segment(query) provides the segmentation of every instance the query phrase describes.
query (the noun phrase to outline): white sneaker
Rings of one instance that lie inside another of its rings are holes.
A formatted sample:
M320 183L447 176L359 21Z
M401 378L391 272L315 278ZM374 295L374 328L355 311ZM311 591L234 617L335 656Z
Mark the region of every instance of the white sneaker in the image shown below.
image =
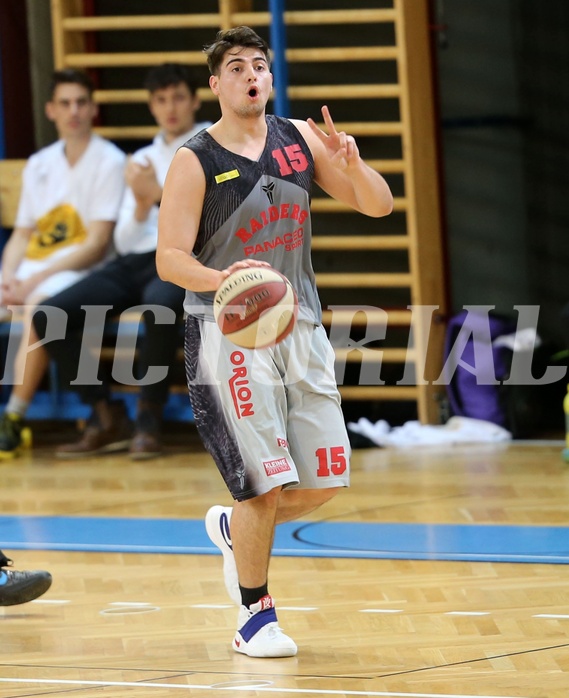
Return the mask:
M297 647L293 640L284 633L278 625L273 599L270 595L266 595L256 603L249 608L241 606L238 617L238 628L232 644L234 650L252 657L266 658L271 657L289 657L297 654Z
M237 606L241 606L241 595L239 587L238 575L232 547L230 531L230 520L232 512L232 508L219 505L215 505L208 510L205 517L206 532L211 540L220 550L223 556L223 570L225 585L228 593L231 599Z

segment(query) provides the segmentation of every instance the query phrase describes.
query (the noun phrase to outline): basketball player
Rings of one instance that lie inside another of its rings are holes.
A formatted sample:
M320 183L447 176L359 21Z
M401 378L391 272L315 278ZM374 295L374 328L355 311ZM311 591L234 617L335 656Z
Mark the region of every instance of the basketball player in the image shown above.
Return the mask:
M24 169L22 189L15 227L2 253L0 307L21 306L24 311L24 327L30 327L32 311L41 300L71 286L107 257L124 189L125 154L111 142L93 133L91 128L99 110L93 99L93 84L87 75L73 68L53 73L50 99L46 105L46 115L55 125L59 139L31 156ZM17 456L21 446L23 420L30 402L47 368L48 356L42 347L27 351L37 340L32 326L29 342L21 341L15 360L15 382L4 414L0 421L0 459Z
M349 484L349 446L333 370L334 354L321 323L321 312L310 255L311 223L309 208L312 180L325 191L363 214L378 217L391 213L393 197L384 179L362 161L354 138L336 130L327 107L321 108L328 133L321 131L311 119L306 122L266 115L265 110L272 88L269 48L264 40L246 26L219 33L215 42L206 48L212 90L219 100L222 118L178 150L167 176L160 211L157 265L160 276L187 289L185 307L187 313L185 350L188 383L196 424L234 499L234 507L213 506L206 515L206 531L223 553L225 584L239 611L233 650L254 657L295 656L298 647L278 626L274 601L268 592L268 570L275 525L310 513ZM215 290L233 270L269 264L288 277L299 296L299 316L294 331L277 347L258 350L239 349L221 334L213 319L212 301Z
M0 606L9 606L22 604L34 600L43 594L50 588L52 581L52 577L50 573L42 570L34 571L19 571L4 568L12 566L12 560L6 557L4 553L0 550Z

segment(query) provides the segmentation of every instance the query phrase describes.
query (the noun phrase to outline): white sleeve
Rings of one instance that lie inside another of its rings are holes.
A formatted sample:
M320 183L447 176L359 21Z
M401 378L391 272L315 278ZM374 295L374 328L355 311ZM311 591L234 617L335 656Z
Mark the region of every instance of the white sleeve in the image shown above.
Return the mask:
M91 195L90 220L116 221L119 211L125 187L124 169L127 156L122 157L113 152L101 159Z
M135 252L146 252L156 248L157 238L159 207L154 205L149 212L148 217L144 222L138 222L135 218L136 201L131 189L127 187L123 198L114 232L114 243L118 253L123 255Z

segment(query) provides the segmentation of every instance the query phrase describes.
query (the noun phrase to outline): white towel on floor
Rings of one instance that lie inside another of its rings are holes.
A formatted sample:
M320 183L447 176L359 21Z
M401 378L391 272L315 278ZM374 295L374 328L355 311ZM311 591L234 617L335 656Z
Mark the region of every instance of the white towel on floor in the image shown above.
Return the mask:
M423 425L417 421L409 421L402 426L393 428L383 419L374 424L365 418L360 418L357 423L351 422L347 424L348 429L357 434L363 435L379 446L389 446L404 447L418 445L424 445L472 443L506 442L512 439L511 433L505 429L491 422L466 417L454 416L444 425Z

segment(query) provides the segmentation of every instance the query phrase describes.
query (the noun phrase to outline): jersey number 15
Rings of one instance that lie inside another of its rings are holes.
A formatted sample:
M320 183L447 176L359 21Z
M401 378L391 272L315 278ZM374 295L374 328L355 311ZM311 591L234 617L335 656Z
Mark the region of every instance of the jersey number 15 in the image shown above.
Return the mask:
M308 165L308 161L299 144L295 144L287 146L282 149L276 149L272 151L272 155L278 163L281 176L287 176L293 174L293 171L301 172L307 169Z

